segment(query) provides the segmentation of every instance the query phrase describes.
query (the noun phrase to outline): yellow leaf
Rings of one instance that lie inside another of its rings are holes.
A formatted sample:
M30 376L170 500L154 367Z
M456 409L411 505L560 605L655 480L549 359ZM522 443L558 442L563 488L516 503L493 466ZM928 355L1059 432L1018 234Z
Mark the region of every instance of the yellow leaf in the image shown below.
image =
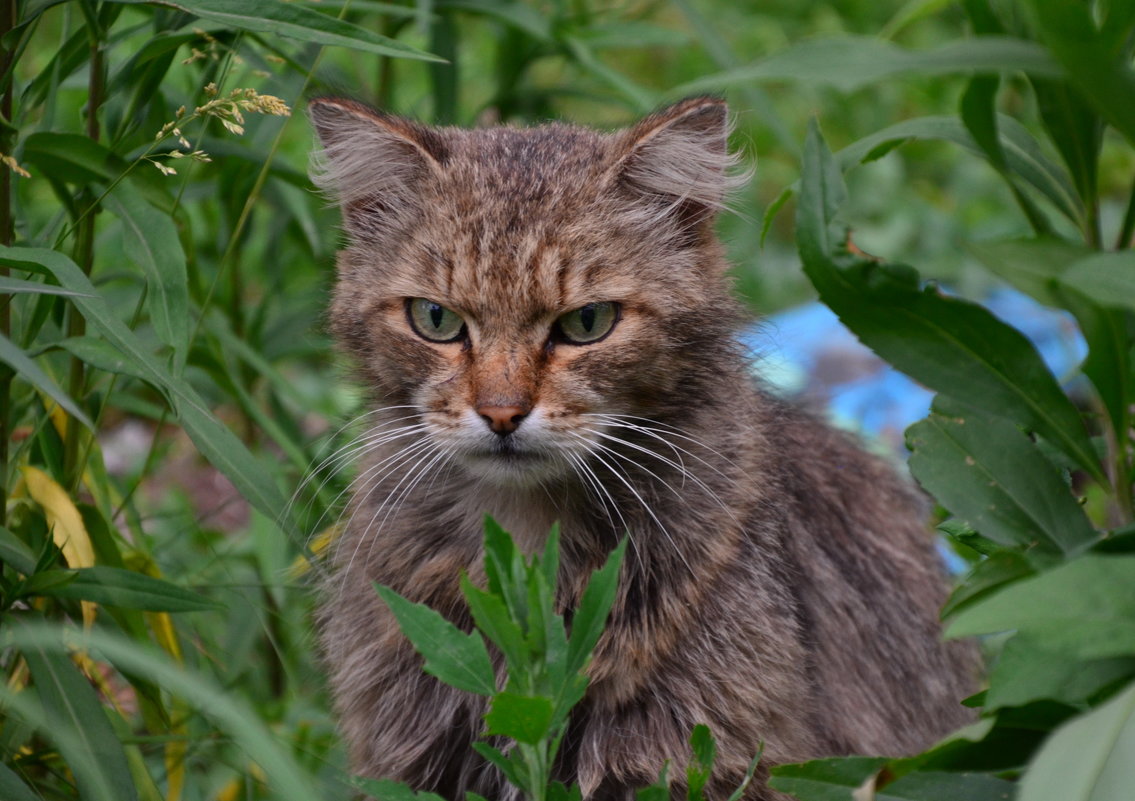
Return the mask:
M55 545L59 547L68 566L72 568L84 568L93 566L95 562L93 546L79 511L65 490L45 472L33 466L28 465L21 468L29 495L43 508ZM85 627L93 625L96 606L93 602L81 601Z
M310 553L314 556L321 556L340 535L341 527L338 523L327 528L312 538L310 545ZM288 569L288 575L292 578L300 578L310 570L311 564L307 554L301 553L295 559Z

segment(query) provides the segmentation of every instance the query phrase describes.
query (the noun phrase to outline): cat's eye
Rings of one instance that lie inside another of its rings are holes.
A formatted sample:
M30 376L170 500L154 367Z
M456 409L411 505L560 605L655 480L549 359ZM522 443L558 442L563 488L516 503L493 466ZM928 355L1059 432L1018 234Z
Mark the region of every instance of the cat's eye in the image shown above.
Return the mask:
M407 301L407 316L411 326L417 334L428 341L441 343L458 341L465 336L465 322L459 315L438 303L424 298L414 298Z
M607 336L620 319L620 304L613 302L594 302L569 312L559 317L556 324L559 333L564 341L578 345L595 343Z

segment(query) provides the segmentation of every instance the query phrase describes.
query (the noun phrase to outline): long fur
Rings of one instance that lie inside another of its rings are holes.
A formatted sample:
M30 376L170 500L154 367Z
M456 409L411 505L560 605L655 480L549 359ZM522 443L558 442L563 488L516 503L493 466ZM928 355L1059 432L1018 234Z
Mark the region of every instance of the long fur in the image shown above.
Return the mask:
M430 678L371 587L376 580L470 628L457 583L462 570L481 581L481 520L490 512L531 552L540 547L553 520L562 525L561 608L576 605L588 576L624 534L631 537L613 613L589 668L590 691L574 713L556 768L562 780L579 782L587 799L629 799L671 759L680 778L692 726L707 722L719 740L719 771L710 797L725 797L763 742L767 765L825 755L916 752L968 718L957 702L970 688L974 662L971 648L939 643L937 613L946 589L917 494L851 439L765 393L751 378L735 336L748 319L728 290L727 265L711 224L731 185L725 106L714 98L693 98L612 135L568 125L472 130L425 128L340 99L315 100L310 110L324 148L322 183L342 201L348 241L340 254L330 324L373 396L372 424L359 439L358 473L319 619L332 691L355 769L461 799L467 790L506 801L516 793L469 748L482 729L483 701ZM604 340L573 346L555 334L557 317L594 301L621 303L621 318ZM427 298L462 315L468 330L464 341L434 344L412 330L404 308L410 298ZM506 442L487 428L478 409L517 409L519 423ZM758 781L746 798L778 798Z

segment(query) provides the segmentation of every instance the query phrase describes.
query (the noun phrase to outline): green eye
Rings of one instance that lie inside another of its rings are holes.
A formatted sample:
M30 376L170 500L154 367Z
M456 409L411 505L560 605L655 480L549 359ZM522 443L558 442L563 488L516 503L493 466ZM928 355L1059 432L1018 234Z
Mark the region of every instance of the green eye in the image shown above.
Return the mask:
M453 342L463 337L465 332L465 324L462 318L454 312L436 302L423 298L414 298L407 301L407 315L411 326L417 334L431 342Z
M558 318L557 326L564 340L572 344L588 344L596 342L608 335L620 318L620 305L614 302L597 302L588 304L580 308L567 313Z

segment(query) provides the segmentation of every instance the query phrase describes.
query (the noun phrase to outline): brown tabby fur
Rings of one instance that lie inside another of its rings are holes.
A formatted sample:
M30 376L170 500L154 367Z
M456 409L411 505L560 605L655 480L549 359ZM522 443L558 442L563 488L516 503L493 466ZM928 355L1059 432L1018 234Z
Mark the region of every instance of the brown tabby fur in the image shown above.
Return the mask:
M588 799L628 799L672 758L680 778L691 727L707 722L719 741L719 771L710 798L725 798L763 741L766 765L838 753L899 754L916 751L967 719L958 702L970 686L970 651L939 644L937 617L945 586L916 494L848 438L756 387L735 336L747 318L729 292L725 261L711 222L727 191L726 106L714 98L691 98L612 135L563 124L469 130L427 128L339 98L312 102L310 112L323 145L316 177L341 203L349 242L340 254L330 324L372 391L375 405L320 618L330 682L355 769L369 776L395 778L458 800L468 788L496 801L516 795L469 747L481 730L485 701L430 678L371 587L376 580L470 627L457 584L461 570L480 579L482 515L490 512L529 552L539 547L554 520L563 526L562 605L574 605L588 576L627 530L631 539L615 606L589 670L592 685L572 720L557 767L562 779L579 782ZM556 317L595 301L618 301L623 315L608 337L589 346L550 339ZM437 345L418 336L406 321L407 298L427 298L460 313L469 327L467 340ZM514 433L500 438L475 411L490 406L531 410ZM748 799L779 798L758 781Z

